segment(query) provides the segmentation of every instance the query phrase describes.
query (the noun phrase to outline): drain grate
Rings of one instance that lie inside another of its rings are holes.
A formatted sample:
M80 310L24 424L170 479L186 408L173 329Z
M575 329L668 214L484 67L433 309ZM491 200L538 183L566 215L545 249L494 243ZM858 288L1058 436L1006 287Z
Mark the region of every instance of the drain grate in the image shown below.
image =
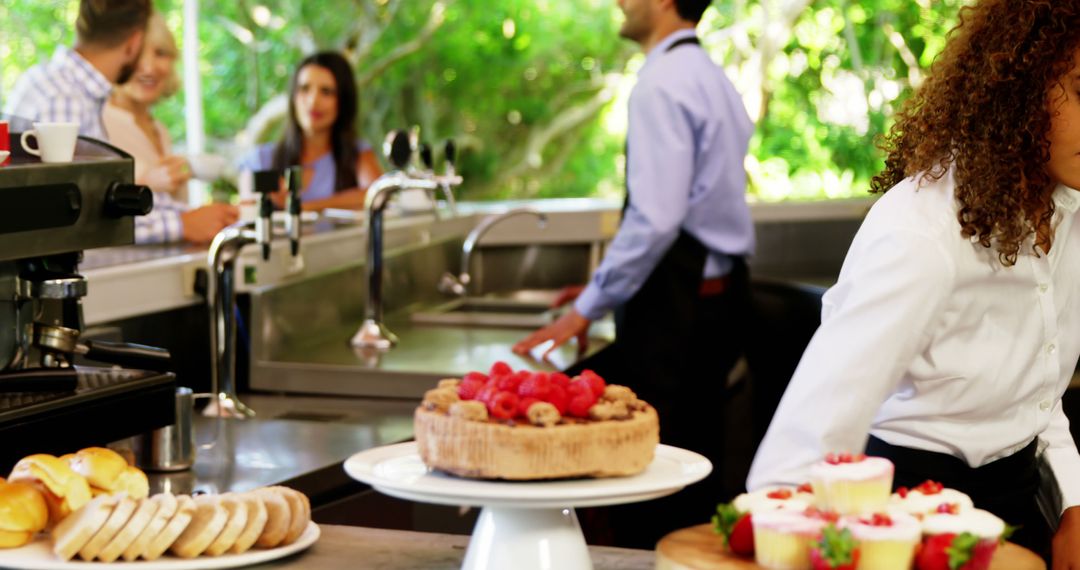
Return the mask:
M295 411L290 411L275 417L275 419L294 420L322 422L334 422L343 420L346 416L345 414L332 414L315 412Z

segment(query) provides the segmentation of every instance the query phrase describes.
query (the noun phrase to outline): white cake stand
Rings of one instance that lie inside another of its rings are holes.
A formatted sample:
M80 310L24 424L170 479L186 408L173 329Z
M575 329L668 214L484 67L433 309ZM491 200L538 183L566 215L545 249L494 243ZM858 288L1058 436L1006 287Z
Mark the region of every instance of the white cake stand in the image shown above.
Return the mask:
M403 499L436 504L483 507L469 543L463 566L463 570L592 570L592 563L573 508L631 503L667 496L706 477L712 469L711 463L698 453L658 444L653 462L640 474L628 477L535 482L488 481L461 478L428 469L419 457L415 441L371 449L354 455L343 466L350 477L370 485L380 492Z

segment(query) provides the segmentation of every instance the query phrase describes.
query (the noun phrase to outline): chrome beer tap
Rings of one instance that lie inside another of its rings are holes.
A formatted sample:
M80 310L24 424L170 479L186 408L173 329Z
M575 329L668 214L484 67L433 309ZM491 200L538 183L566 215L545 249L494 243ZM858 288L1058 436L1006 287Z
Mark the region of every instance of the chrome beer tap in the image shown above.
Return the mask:
M430 178L419 178L406 173L413 151L408 132L401 130L388 134L382 149L394 168L372 183L367 192L367 214L368 224L366 269L368 276L368 291L364 322L349 342L354 348L388 350L397 342L397 337L387 329L383 321L383 305L382 284L384 245L384 212L391 199L402 190L418 189L430 192L438 188L438 183Z
M208 262L212 276L209 285L208 295L210 308L210 336L213 352L212 391L216 396L202 413L207 416L220 416L241 419L255 416L255 411L238 400L235 381L236 335L237 323L235 309L236 260L245 246L260 243L263 261L269 260L273 235L271 194L281 189L282 171L272 170L254 172L254 190L261 195L259 217L255 222L241 221L224 228L215 237L208 252ZM298 166L285 171L288 180L290 211L295 208L297 220L288 229L293 255L299 253L299 202L298 193L299 177Z

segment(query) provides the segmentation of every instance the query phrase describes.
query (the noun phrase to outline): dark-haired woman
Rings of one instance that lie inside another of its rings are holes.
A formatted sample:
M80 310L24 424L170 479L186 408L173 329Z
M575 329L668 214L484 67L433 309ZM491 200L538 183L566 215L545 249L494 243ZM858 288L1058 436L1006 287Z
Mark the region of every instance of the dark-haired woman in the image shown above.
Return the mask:
M280 169L296 165L303 166L302 191L304 210L320 210L326 208L362 209L366 187L382 173L371 146L357 138L355 126L357 111L357 91L351 67L345 58L336 52L320 52L307 57L300 62L291 80L289 90L289 113L282 140L260 146L241 162L241 168L251 170ZM284 195L278 194L274 199L281 206Z
M896 466L895 486L913 486L929 478L969 494L977 505L1020 527L1012 539L1047 556L1053 547L1053 568L1080 568L1080 459L1061 403L1080 355L1080 79L1080 3L1045 0L981 0L965 8L930 76L905 105L886 141L886 169L873 181L873 190L882 193L854 239L837 282L824 296L821 326L807 348L756 457L747 483L752 489L775 483L799 484L807 480L808 467L828 453L863 451L892 459Z

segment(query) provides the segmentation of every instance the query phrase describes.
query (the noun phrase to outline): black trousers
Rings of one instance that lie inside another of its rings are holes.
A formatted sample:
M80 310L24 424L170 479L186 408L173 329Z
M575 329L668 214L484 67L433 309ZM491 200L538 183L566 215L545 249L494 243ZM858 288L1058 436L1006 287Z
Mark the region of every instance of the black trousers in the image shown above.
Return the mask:
M891 459L896 468L893 487L913 487L928 479L940 482L947 487L956 489L969 495L976 507L992 512L1010 525L1019 527L1009 540L1035 552L1049 562L1050 558L1051 530L1036 503L1036 494L1040 484L1036 441L1014 454L974 469L963 460L951 455L891 445L871 435L866 448L866 454Z
M616 313L616 343L566 371L572 374L591 368L613 383L627 385L658 410L661 443L697 451L713 462L713 472L704 480L666 498L617 507L578 510L589 543L652 549L664 534L679 528L709 522L718 502L729 500L732 493L723 488L724 454L723 412L726 399L726 380L729 372L743 352L749 300L748 274L744 261L736 258L722 294L702 295L700 291L705 249L684 233L635 297Z

